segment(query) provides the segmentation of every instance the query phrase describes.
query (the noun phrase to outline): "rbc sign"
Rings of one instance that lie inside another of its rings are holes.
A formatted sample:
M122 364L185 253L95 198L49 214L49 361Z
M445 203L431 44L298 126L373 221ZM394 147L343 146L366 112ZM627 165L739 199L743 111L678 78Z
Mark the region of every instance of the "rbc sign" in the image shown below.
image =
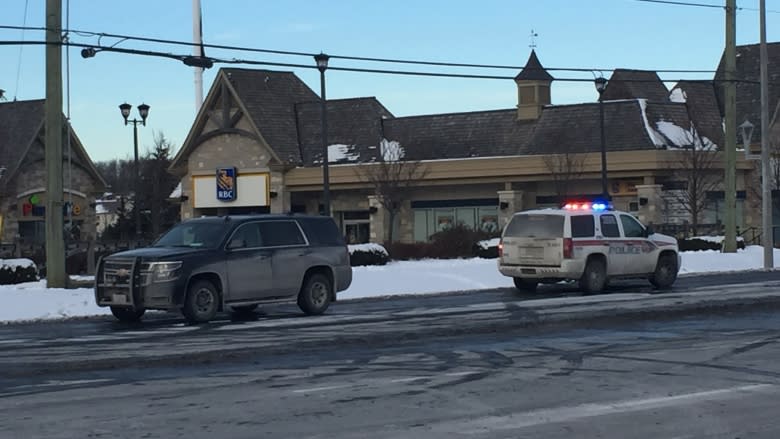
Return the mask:
M226 167L224 168L218 168L216 173L217 193L217 199L221 201L235 201L237 194L237 189L236 185L237 179L236 167Z

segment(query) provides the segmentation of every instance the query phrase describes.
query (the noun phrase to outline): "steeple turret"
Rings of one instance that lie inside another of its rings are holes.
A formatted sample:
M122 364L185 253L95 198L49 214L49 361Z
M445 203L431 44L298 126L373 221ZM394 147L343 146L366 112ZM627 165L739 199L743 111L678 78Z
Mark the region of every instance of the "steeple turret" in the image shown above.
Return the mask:
M551 103L550 92L550 85L554 78L550 75L540 62L533 48L525 66L515 78L518 90L517 120L537 120L541 113L542 107Z

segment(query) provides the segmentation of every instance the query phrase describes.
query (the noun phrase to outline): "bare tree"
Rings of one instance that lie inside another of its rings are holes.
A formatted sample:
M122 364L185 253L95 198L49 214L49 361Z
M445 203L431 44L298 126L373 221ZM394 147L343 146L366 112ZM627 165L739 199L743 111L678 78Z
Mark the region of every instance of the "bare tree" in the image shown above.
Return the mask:
M401 209L402 202L409 198L410 192L415 183L424 177L427 173L427 167L418 160L408 160L405 156L405 151L398 142L383 139L380 143L380 156L378 162L362 164L356 168L360 178L371 185L378 200L388 214L387 235L389 243L394 241L393 230L393 225Z
M718 159L716 145L701 136L692 124L685 134L686 144L681 146L678 159L670 168L672 179L682 183L680 187L665 191L665 196L680 207L690 215L692 229L694 234L698 234L700 219L708 204L707 195L718 187L721 177L716 173Z
M543 159L545 166L553 178L556 194L559 203L564 202L567 197L577 191L572 191L575 181L579 180L584 170L585 154L567 152L560 154L546 155Z

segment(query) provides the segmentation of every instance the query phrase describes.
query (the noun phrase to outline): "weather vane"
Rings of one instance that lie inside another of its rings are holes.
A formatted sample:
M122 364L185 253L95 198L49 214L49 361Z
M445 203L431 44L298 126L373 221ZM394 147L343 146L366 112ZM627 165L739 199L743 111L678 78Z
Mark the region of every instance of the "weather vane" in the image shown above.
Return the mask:
M538 35L532 28L530 35L530 41L529 48L533 48L532 49L536 48L536 45L535 38L539 36Z

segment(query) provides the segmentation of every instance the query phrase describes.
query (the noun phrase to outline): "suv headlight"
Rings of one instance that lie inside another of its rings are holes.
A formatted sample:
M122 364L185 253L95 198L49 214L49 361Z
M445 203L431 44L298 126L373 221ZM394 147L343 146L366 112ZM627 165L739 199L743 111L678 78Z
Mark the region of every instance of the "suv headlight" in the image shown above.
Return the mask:
M149 263L148 272L150 276L151 282L167 282L176 280L180 276L182 261L173 261L169 262L153 262Z

